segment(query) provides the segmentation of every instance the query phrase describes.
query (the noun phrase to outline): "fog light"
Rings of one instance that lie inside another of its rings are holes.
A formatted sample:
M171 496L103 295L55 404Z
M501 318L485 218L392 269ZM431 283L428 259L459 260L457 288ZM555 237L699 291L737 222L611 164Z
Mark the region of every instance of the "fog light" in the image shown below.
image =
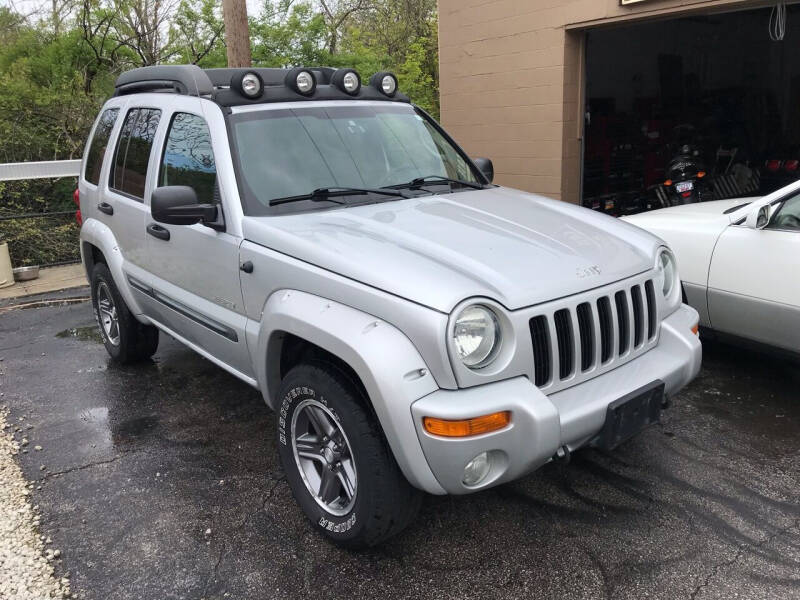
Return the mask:
M254 72L239 72L232 77L231 82L231 88L238 91L247 98L252 99L258 98L262 94L263 88L263 82L260 76Z
M297 75L296 82L298 91L303 94L307 94L313 90L314 82L313 76L307 71L303 71Z
M259 77L254 73L246 73L242 79L242 90L245 95L252 98L258 96L261 92L261 82Z
M465 467L462 482L468 486L473 486L477 485L486 478L489 473L491 467L491 463L487 452L482 452L473 458Z
M361 86L360 78L357 72L352 69L338 69L331 77L331 84L346 93L354 96L359 93Z
M297 67L288 72L284 80L287 87L300 94L306 96L310 96L315 92L316 86L316 79L313 73L309 70L301 67Z
M373 75L370 79L370 83L373 87L377 88L380 92L389 97L393 97L397 89L397 79L392 73L386 72L380 72Z

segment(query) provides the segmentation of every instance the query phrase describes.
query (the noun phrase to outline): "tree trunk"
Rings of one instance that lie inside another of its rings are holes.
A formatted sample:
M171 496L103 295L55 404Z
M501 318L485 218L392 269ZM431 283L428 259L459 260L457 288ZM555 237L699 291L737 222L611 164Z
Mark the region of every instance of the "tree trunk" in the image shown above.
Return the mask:
M251 67L251 55L248 23L245 0L223 0L223 14L225 29L225 39L227 50L227 57L228 67Z

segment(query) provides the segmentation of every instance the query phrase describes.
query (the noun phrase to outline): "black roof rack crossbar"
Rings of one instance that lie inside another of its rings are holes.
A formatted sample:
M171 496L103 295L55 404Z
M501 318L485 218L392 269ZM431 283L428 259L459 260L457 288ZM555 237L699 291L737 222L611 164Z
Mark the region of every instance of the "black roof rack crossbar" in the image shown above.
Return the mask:
M213 91L213 86L206 72L196 65L172 65L170 66L152 66L136 68L121 74L117 79L115 85L115 96L151 91L165 91L171 89L177 93L195 96L209 96Z

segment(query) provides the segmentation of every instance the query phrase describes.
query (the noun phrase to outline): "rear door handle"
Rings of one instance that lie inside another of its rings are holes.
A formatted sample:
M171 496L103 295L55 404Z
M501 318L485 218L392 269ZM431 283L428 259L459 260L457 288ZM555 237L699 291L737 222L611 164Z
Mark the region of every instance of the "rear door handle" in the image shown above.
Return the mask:
M155 237L165 241L170 241L170 231L167 229L155 223L151 223L147 225L147 233Z
M113 206L106 202L101 202L97 205L97 209L102 212L108 215L113 215L114 211Z

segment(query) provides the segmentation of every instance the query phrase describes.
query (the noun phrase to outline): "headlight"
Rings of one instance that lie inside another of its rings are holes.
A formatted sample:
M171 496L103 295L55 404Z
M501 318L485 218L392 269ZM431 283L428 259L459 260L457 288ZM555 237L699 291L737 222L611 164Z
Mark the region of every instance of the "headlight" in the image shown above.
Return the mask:
M493 311L483 305L472 305L463 309L456 319L453 334L453 341L459 357L465 366L474 369L482 368L492 362L497 355L501 344L501 334L498 319Z
M670 251L663 249L660 254L659 259L659 269L663 275L662 284L662 292L665 298L669 298L671 295L675 287L677 279L677 270L675 258Z

